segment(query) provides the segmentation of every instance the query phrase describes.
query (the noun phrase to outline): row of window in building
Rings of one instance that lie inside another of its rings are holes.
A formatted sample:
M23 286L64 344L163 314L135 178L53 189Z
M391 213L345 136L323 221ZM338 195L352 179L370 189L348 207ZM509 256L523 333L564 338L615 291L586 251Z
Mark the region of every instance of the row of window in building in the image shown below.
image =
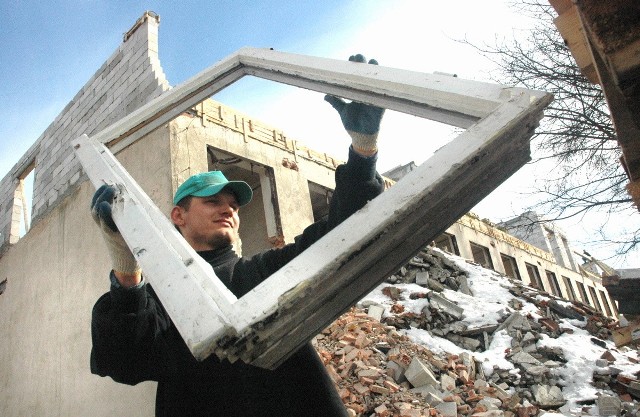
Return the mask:
M610 317L616 317L615 306L610 305L605 292L590 286L586 286L581 282L569 278L565 276L561 276L564 285L565 293L563 293L556 274L550 270L545 270L548 286L544 283L538 266L524 261L530 286L549 292L554 295L573 301L578 301L590 306ZM474 261L488 269L496 270L489 248L469 241L470 248ZM435 241L435 246L452 254L460 255L460 253L455 236L444 232ZM514 279L522 281L522 277L515 258L500 252L500 258L506 275ZM576 294L573 283L577 286L578 294ZM597 292L601 293L599 298Z

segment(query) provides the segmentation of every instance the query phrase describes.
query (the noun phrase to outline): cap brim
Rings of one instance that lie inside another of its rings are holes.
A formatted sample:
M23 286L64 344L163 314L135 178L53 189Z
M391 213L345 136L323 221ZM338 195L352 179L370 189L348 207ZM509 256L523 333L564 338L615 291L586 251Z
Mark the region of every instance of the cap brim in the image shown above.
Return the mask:
M247 204L252 200L253 193L251 188L245 181L229 181L228 183L211 185L201 190L190 194L197 197L208 197L217 194L224 189L230 189L236 197L238 203L241 207Z

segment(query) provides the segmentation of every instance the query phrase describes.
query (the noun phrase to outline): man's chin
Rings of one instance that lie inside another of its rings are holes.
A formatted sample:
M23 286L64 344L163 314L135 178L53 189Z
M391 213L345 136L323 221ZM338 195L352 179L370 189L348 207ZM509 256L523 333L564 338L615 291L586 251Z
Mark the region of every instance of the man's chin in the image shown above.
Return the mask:
M209 245L213 248L219 248L232 245L236 238L230 234L225 233L221 233L214 236L209 240Z

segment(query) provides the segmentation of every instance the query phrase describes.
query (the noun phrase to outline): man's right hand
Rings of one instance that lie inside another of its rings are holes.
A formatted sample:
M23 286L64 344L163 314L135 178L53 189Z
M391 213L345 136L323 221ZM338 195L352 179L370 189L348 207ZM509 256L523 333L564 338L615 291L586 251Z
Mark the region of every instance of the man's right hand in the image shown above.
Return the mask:
M119 231L112 217L112 205L116 195L116 190L113 186L107 185L102 185L95 193L92 199L91 206L91 214L94 220L101 230L111 258L113 271L120 285L127 288L139 284L141 280L141 272L138 264Z

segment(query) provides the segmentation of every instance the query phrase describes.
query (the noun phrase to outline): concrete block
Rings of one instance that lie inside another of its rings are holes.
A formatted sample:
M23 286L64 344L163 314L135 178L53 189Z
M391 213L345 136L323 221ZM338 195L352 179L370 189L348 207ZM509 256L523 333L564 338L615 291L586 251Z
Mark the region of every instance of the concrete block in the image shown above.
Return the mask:
M451 391L455 389L456 385L456 380L452 377L446 373L442 373L440 377L440 385L443 391Z
M377 305L371 305L367 310L367 314L373 318L379 321L382 319L383 314L385 310L383 306Z
M420 285L427 286L429 282L429 272L427 271L421 271L416 274L416 284Z
M405 368L394 361L391 360L387 362L387 370L389 371L390 370L392 374L390 375L394 380L397 383L401 383L405 381L406 381L406 379L405 375L406 369Z
M479 401L478 405L484 406L487 410L499 410L502 404L502 402L500 399L486 396L486 397Z
M405 376L410 383L415 387L419 387L427 385L435 386L438 382L434 374L426 364L416 357L414 357L411 363L405 373Z
M490 410L489 411L473 413L473 417L502 417L505 415L503 410Z
M459 320L463 318L463 314L464 310L460 307L454 303L442 296L434 292L429 292L428 298L432 306L441 310L449 314L455 318Z
M444 401L441 399L447 395L447 393L441 391L435 387L430 385L424 385L424 386L413 388L409 391L416 393L418 393L424 396L426 402L433 406Z
M599 396L596 402L599 412L600 416L619 416L622 408L620 397L603 394L604 395Z
M566 401L563 396L561 389L557 386L541 385L536 385L532 389L536 403L542 408L556 408L564 405Z
M457 417L457 404L454 402L443 402L435 406L435 407L440 413L443 417Z
M468 280L466 276L462 275L457 276L459 283L459 287L458 291L463 293L467 295L473 296L473 294L468 284Z

